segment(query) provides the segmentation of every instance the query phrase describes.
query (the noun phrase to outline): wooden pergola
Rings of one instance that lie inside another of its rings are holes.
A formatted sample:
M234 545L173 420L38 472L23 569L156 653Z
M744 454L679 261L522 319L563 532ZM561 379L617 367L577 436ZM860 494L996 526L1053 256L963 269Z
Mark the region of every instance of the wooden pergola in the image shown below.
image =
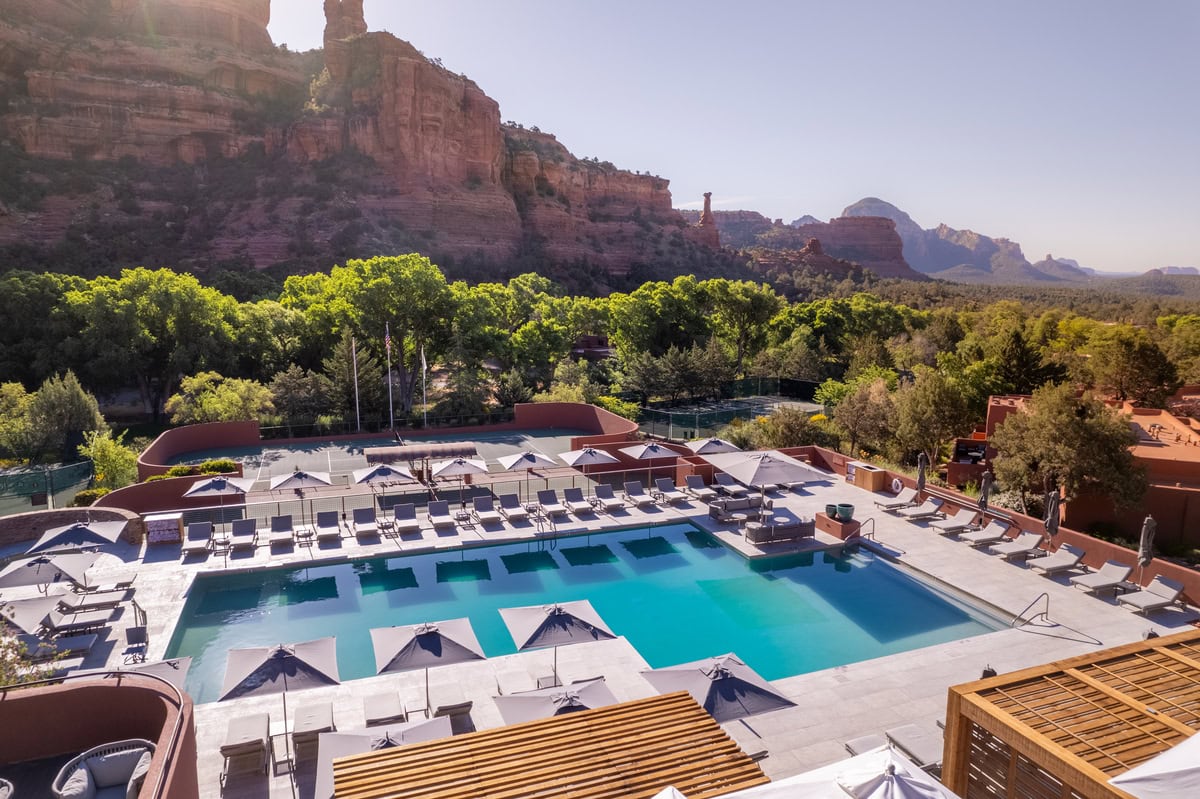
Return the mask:
M1108 784L1108 780L1160 754L1200 731L1200 630L1194 630L1125 645L955 687L949 689L943 783L966 799L1001 797L1043 799L1082 799L1129 798L1128 794Z
M711 797L769 782L761 770L685 691L656 697L334 760L334 794L337 799L368 799L374 797L419 797L423 799L491 799L527 797L571 797L575 799L607 799L649 797L672 784L691 799Z

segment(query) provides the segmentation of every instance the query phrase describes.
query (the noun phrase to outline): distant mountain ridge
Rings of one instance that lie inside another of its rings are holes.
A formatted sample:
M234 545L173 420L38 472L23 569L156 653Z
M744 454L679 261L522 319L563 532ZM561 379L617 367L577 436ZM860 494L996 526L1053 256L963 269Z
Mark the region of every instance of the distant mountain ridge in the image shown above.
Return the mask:
M1024 255L1018 243L1005 238L994 238L969 230L958 230L941 223L934 229L923 229L906 212L879 198L867 197L843 209L842 215L847 217L868 216L892 219L902 240L905 260L917 271L942 279L973 283L1087 282L1094 276L1070 259L1059 259L1049 255L1036 263L1031 263Z

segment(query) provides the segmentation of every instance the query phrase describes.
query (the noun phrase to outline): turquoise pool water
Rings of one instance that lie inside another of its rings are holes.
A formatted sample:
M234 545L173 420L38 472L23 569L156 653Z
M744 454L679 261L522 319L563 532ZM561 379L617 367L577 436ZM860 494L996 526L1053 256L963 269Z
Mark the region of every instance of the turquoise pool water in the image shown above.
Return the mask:
M991 632L1000 626L981 612L954 600L871 554L790 556L751 564L690 524L679 524L525 543L327 565L197 577L166 654L194 657L186 688L199 703L217 699L228 649L336 636L341 678L350 680L375 674L369 628L468 616L488 656L510 654L516 650L497 610L508 607L587 598L616 634L625 636L654 668L733 651L770 680Z

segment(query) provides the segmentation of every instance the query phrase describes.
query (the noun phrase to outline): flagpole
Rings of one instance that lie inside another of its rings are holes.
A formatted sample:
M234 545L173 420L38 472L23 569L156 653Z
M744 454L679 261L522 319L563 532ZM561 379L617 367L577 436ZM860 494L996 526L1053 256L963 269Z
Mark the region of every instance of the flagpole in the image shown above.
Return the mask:
M395 431L391 364L390 356L391 346L390 329L389 324L385 321L385 346L387 361L387 374L389 409L389 425L391 430Z
M423 406L423 426L427 428L427 395L426 391L427 365L424 347L422 343L421 348L422 382L423 396L422 398Z
M351 337L352 349L352 359L354 375L355 409L356 407L356 426L357 432L361 432L361 418L359 392L358 370L357 363L356 343L354 337Z

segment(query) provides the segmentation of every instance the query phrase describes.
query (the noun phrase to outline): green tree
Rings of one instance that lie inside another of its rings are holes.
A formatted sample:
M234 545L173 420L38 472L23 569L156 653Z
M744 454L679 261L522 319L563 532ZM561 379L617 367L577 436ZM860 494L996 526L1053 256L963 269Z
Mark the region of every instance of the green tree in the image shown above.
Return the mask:
M731 281L721 278L704 281L702 288L709 298L712 309L712 327L716 334L733 348L734 371L741 374L747 359L755 356L764 348L767 335L767 325L782 308L783 299L769 286L748 281Z
M111 490L119 489L137 482L138 476L137 468L138 450L125 443L126 430L114 438L109 430L85 432L85 442L77 448L79 455L92 461L96 487Z
M548 386L552 379L555 366L564 359L570 351L573 343L564 325L552 319L532 319L521 326L509 337L510 364L524 375L529 382L537 386Z
M47 661L33 662L25 644L7 624L0 627L0 685L12 686L35 682L50 677L56 669L55 662L61 658L57 655Z
M622 390L638 394L642 405L647 404L651 397L665 393L662 365L659 359L645 351L634 351L620 357L620 383Z
M29 393L19 382L0 384L0 450L5 456L27 461L30 451L37 448L32 445L29 418L29 408L32 403L34 395Z
M355 418L356 407L355 364L357 368L358 411L366 417L381 415L386 408L386 383L383 365L370 349L353 339L349 331L345 331L323 365L324 375L329 382L328 407L335 414L347 419Z
M849 455L856 456L860 442L879 449L890 436L895 423L895 407L885 379L877 378L870 381L860 381L837 405L833 414L834 422L845 432L849 445Z
M684 350L709 337L709 299L702 285L692 276L681 276L670 283L660 282L645 283L630 294L614 294L609 297L610 330L613 342L621 357L636 352L647 352L655 356L663 355L672 347Z
M693 346L688 354L691 360L694 383L694 394L698 396L711 397L719 397L724 387L736 377L737 366L722 342L713 337L703 346Z
M237 305L234 324L235 332L233 362L236 375L265 382L294 363L310 368L321 361L312 359L320 351L308 338L308 330L303 314L271 299Z
M64 375L48 378L33 396L27 408L28 427L27 432L28 448L25 455L31 463L47 455L66 460L71 460L79 443L83 441L85 433L108 429L93 395L85 391L73 372L68 371Z
M501 408L509 409L516 405L532 401L533 392L525 382L524 378L518 370L510 369L501 374L498 379L494 394L496 402Z
M942 450L953 438L968 434L973 428L974 420L962 395L945 375L936 369L922 368L916 372L915 380L900 387L894 397L896 408L896 439L906 449L923 451L933 465L939 463Z
M62 313L66 293L86 284L82 278L51 273L36 274L12 270L0 278L0 318L5 321L0 327L0 381L17 381L28 387L36 386L62 368L64 357L59 344L72 333L71 321Z
M226 378L215 372L204 372L182 379L179 393L171 396L166 405L166 410L175 424L188 424L214 422L255 420L274 410L269 387L253 381L235 378Z
M1065 371L1060 365L1046 362L1040 352L1028 342L1020 327L1013 327L1004 337L997 354L995 375L1000 393L1011 394L1028 394L1045 383L1060 381L1065 378Z
M1161 408L1180 385L1175 366L1143 329L1126 326L1105 326L1094 331L1085 350L1088 357L1087 365L1097 389L1109 393L1119 400L1132 400L1146 407Z
M1051 384L1035 391L1022 412L1010 414L995 430L991 440L999 453L994 465L996 477L1004 486L1022 492L1041 493L1046 485L1059 485L1068 501L1088 491L1109 496L1121 507L1133 506L1145 492L1146 480L1144 471L1134 460L1130 448L1137 441L1127 417L1091 395L1076 397L1072 386Z
M270 383L271 398L275 411L282 415L288 423L313 422L320 414L327 414L330 410L333 387L331 381L326 377L293 364L283 371L276 373Z
M79 289L66 292L65 298L68 310L79 322L79 333L66 345L87 368L89 384L102 388L120 388L135 379L147 407L158 420L164 401L186 372L224 367L231 360L236 301L214 289L204 287L191 274L179 274L167 269L152 270L140 268L122 271L120 278L99 277Z
M756 448L773 449L813 445L827 447L836 447L838 443L836 439L814 422L808 412L789 406L783 406L765 418L754 423L753 443Z

